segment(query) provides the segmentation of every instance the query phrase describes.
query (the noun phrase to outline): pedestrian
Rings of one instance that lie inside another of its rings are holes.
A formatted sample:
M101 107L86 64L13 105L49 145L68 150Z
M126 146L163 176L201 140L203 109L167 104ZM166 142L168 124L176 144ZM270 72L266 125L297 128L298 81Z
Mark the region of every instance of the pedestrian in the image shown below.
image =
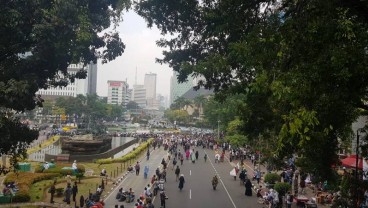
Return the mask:
M81 195L80 198L80 207L83 208L84 206L85 200L83 195Z
M255 174L255 177L257 181L258 186L260 181L261 175L261 174L259 170L257 170Z
M180 158L181 165L183 165L184 156L182 154Z
M65 198L64 197L64 202L67 202L65 203L70 204L70 200L72 193L72 189L70 184L68 184L64 192Z
M184 176L184 174L181 174L179 178L179 186L178 186L181 192L182 188L183 189L185 181Z
M146 166L144 168L144 178L147 179L149 170L149 168L150 167Z
M54 203L54 199L53 201L54 198L54 195L56 190L55 183L53 183L50 188L50 195L51 193L50 203Z
M287 208L291 208L293 200L293 195L289 192L288 191L286 200L287 204Z
M252 184L248 178L245 184L245 195L248 196L252 196Z
M140 169L140 165L138 160L135 166L136 174L137 175L139 175Z
M178 165L175 170L176 180L177 181L178 181L180 172L180 169Z
M77 201L76 200L76 196L78 192L78 188L77 183L75 180L73 187L72 188L72 194L73 202Z
M199 154L199 152L197 150L195 153L196 160L198 160Z
M167 197L165 191L163 190L160 191L160 196L161 208L166 208L166 201Z
M175 167L177 163L176 156L173 160L173 163L172 170L174 170L174 166Z

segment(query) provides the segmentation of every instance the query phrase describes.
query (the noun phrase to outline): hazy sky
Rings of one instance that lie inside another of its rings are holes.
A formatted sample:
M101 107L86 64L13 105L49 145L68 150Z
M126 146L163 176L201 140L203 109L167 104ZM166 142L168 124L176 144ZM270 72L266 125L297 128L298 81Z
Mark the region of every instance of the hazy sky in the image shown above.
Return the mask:
M151 72L157 74L157 93L165 96L169 96L170 90L170 79L172 75L172 69L167 66L169 65L161 65L155 62L155 58L162 57L162 51L163 49L156 46L156 40L160 39L161 37L159 30L155 27L151 29L147 28L145 21L142 18L132 11L131 11L123 15L124 20L119 26L118 30L122 39L126 46L125 51L122 56L119 57L113 61L105 64L98 63L97 90L97 94L100 96L107 96L107 81L109 80L128 81L129 88L132 88L135 83L135 73L137 67L137 84L144 84L144 75Z

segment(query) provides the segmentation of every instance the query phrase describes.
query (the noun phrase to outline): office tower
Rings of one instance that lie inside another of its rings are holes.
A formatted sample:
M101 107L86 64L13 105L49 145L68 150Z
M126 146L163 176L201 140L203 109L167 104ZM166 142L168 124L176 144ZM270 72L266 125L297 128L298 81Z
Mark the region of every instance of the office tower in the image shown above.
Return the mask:
M144 85L133 85L133 95L132 97L134 102L136 102L140 108L145 108L147 106L146 93L146 87L145 89Z
M70 83L65 87L51 87L47 89L41 89L35 94L39 94L45 97L51 97L49 98L64 96L76 97L79 94L86 96L88 94L96 93L97 73L97 65L92 63L85 66L82 65L84 64L73 64L69 65L67 69L68 73L72 74L76 74L79 70L83 69L87 70L87 77L84 79L75 79L74 83ZM58 75L62 77L62 74L61 73Z
M178 74L179 73L174 71L174 73L172 77L171 78L170 97L170 105L178 98L188 91L189 90L193 88L193 78L190 76L189 76L187 81L182 83L179 83L177 79Z
M128 84L124 81L114 81L110 80L106 83L108 83L108 88L107 103L109 104L113 104L126 106L126 98L128 90Z

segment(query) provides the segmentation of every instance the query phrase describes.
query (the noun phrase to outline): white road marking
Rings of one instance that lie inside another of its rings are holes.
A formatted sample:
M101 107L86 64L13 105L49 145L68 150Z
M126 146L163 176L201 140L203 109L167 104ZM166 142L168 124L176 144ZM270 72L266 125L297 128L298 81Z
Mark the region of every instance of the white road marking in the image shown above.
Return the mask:
M210 158L209 156L208 159L211 164L211 165L213 168L220 181L226 192L230 200L233 205L234 208L236 208L236 206L226 187L217 171ZM207 154L207 153L204 149L205 154Z
M190 176L191 174L191 169L190 171Z
M191 191L191 190L190 188L189 197L191 200L191 194L192 196Z

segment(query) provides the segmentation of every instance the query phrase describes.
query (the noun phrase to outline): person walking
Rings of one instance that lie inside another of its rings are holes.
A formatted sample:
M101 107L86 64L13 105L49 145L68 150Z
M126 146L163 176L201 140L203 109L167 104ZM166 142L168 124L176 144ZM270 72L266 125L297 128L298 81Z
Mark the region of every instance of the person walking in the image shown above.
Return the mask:
M160 191L160 196L161 208L166 208L166 201L167 197L165 191L163 190Z
M183 165L184 157L182 154L180 158L181 165Z
M50 203L54 203L54 195L56 191L55 183L53 183L50 188L50 195L51 193Z
M178 181L180 172L180 169L178 165L175 170L176 180L177 181Z
M83 208L85 203L85 200L83 195L81 195L80 198L80 207Z
M196 150L195 155L196 160L198 160L199 154L198 150L197 152Z
M147 166L145 166L144 169L144 178L147 179L149 171L149 167Z
M177 163L176 156L173 160L173 164L172 169L173 171Z
M140 169L140 165L138 160L135 166L136 174L137 175L139 175Z
M72 194L73 202L77 201L76 200L76 196L78 192L78 189L77 182L74 182L74 184L72 188Z
M72 193L72 189L70 184L68 184L64 192L65 196L64 201L65 202L68 204L70 204L70 200Z
M250 180L248 178L245 184L245 195L248 196L252 196L252 184Z
M183 189L185 181L184 176L184 174L181 174L179 178L179 184L178 189L179 187L180 191Z

